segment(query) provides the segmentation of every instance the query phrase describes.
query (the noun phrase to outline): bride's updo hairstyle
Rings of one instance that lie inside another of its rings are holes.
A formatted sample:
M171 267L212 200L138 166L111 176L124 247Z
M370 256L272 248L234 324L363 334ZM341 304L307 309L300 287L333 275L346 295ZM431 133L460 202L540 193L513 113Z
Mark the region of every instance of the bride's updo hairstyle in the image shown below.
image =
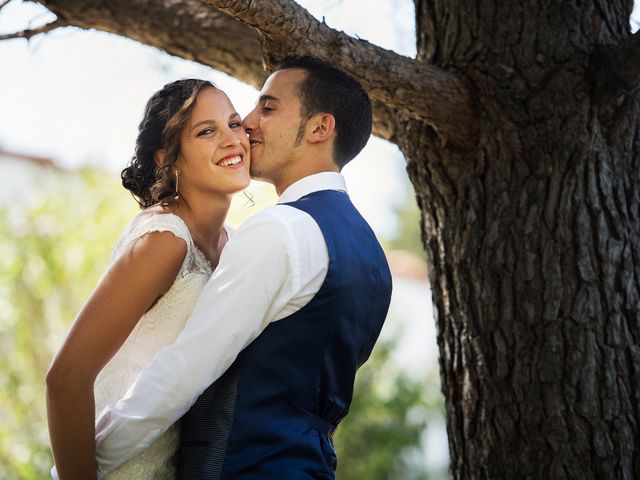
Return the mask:
M128 165L121 173L122 185L130 191L142 209L149 207L160 202L171 202L175 193L175 177L172 173L172 167L176 163L180 149L180 137L191 116L198 95L204 88L216 88L211 82L197 79L184 79L167 84L150 98L146 105L143 118L138 127L139 132L136 141L135 154ZM162 165L157 165L153 156L158 149L165 149L166 153Z

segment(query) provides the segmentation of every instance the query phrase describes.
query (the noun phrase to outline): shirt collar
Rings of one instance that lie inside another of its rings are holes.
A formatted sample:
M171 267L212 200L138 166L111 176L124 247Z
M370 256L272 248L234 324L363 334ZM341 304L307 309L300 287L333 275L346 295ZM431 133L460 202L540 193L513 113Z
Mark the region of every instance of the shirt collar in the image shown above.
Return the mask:
M302 197L316 191L327 190L337 190L347 192L345 179L340 173L334 172L323 172L310 175L295 182L286 189L278 199L278 203L286 203L296 201Z

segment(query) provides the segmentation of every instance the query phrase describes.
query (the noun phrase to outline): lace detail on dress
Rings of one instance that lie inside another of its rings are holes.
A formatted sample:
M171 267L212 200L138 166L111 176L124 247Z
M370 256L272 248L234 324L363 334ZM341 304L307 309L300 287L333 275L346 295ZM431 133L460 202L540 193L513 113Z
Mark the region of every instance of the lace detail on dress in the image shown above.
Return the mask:
M129 228L117 243L111 255L110 264L113 264L125 252L132 242L148 233L157 232L168 231L172 233L177 237L184 240L187 244L187 253L177 277L182 278L187 272L196 270L202 273L206 273L211 274L212 269L210 264L202 252L195 246L187 226L179 216L171 213L166 214L156 214L148 217L135 226Z
M182 266L172 286L138 322L123 345L100 373L95 381L96 418L105 406L120 399L134 382L140 370L149 363L155 354L162 348L174 342L188 319L202 290L212 273L212 268L204 255L196 248L185 222L176 214L156 214L141 221L138 225L128 228L116 244L111 257L111 265L122 255L134 240L150 232L169 231L187 243L187 252ZM107 480L131 479L146 480L175 478L176 460L180 435L180 427L179 423L172 426L145 450L106 476Z

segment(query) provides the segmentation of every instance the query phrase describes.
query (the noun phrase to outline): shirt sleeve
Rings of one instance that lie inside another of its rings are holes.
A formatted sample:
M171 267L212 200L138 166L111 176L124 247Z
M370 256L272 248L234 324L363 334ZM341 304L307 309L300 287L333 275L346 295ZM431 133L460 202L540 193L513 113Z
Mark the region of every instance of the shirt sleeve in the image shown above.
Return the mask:
M257 337L284 307L300 288L299 259L291 228L285 223L263 211L245 222L235 233L223 251L217 268L203 290L187 323L175 343L160 350L149 364L141 370L135 382L122 399L104 408L96 422L96 453L99 479L147 447L190 408L204 390L224 373L244 347Z

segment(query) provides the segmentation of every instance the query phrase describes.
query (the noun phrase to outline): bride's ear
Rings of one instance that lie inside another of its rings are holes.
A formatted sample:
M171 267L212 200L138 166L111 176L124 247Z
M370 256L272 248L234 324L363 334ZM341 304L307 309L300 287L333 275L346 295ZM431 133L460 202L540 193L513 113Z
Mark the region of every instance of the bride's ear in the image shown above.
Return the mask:
M154 161L158 167L162 166L167 153L165 149L159 149L154 152L153 157Z

